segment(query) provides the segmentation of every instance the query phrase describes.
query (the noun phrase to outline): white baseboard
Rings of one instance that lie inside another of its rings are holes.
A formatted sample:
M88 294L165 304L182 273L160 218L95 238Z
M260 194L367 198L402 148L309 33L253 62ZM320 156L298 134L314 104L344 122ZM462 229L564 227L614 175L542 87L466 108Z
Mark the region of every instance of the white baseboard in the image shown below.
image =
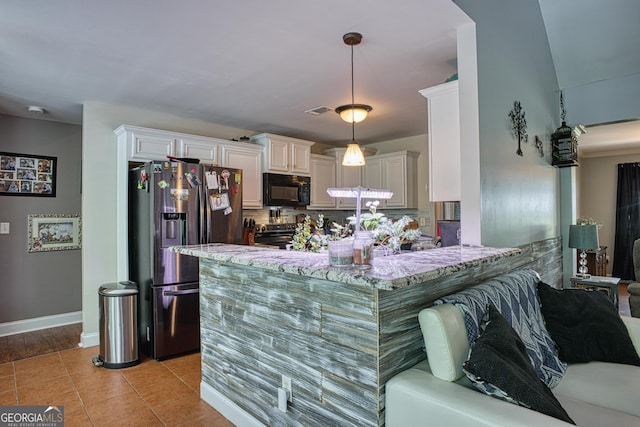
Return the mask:
M261 423L239 406L232 401L204 382L201 382L200 387L200 397L203 400L215 409L237 427L265 427L265 425Z
M87 333L83 332L81 335L80 347L86 348L88 347L97 346L101 343L100 342L99 332Z
M66 313L16 321L10 322L0 323L0 337L39 330L82 322L82 314L81 310L76 312Z

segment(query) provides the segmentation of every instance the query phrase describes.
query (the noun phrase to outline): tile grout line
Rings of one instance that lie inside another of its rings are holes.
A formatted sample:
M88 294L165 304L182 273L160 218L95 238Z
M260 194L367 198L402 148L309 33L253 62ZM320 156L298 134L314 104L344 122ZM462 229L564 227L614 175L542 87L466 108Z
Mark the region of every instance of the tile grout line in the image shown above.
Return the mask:
M154 416L158 421L160 424L166 427L166 424L160 417L153 409L149 403L144 399L137 389L129 380L126 375L125 375L120 372L120 374L124 380L133 390L136 394L141 400L147 408Z
M80 394L78 388L69 371L69 367L68 367L59 351L57 351L59 357L64 367L65 371L80 402L82 409L90 423L92 427L94 426L93 420L91 418L87 410L86 405Z

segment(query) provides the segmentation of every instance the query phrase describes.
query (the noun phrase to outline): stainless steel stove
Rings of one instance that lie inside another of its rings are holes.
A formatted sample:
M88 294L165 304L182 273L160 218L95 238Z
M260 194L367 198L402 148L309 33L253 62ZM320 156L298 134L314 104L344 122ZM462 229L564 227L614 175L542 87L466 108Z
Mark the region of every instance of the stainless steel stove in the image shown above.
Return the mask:
M286 249L287 244L291 243L296 227L296 223L269 223L267 224L257 224L255 227L255 241L256 245L272 246L276 246L282 249Z

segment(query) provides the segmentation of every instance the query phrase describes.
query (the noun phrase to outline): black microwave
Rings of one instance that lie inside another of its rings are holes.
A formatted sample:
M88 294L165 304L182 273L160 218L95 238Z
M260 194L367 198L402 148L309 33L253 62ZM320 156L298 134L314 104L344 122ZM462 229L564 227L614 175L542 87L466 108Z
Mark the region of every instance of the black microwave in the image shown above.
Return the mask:
M308 206L310 203L310 178L302 176L277 174L269 173L263 173L263 196L264 205L269 206Z

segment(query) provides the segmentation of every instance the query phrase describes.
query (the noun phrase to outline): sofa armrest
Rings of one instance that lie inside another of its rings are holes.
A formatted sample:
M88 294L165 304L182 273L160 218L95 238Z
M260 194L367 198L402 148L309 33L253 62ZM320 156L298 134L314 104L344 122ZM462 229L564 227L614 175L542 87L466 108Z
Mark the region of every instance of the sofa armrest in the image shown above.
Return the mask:
M627 316L620 316L626 326L632 341L637 353L640 355L640 318L631 317Z
M431 374L428 361L424 361L400 373L386 383L385 421L386 427L439 426L475 427L482 426L502 427L506 426L523 427L538 426L553 427L560 426L565 427L569 424L541 413L485 395L458 382L450 382L436 378Z

